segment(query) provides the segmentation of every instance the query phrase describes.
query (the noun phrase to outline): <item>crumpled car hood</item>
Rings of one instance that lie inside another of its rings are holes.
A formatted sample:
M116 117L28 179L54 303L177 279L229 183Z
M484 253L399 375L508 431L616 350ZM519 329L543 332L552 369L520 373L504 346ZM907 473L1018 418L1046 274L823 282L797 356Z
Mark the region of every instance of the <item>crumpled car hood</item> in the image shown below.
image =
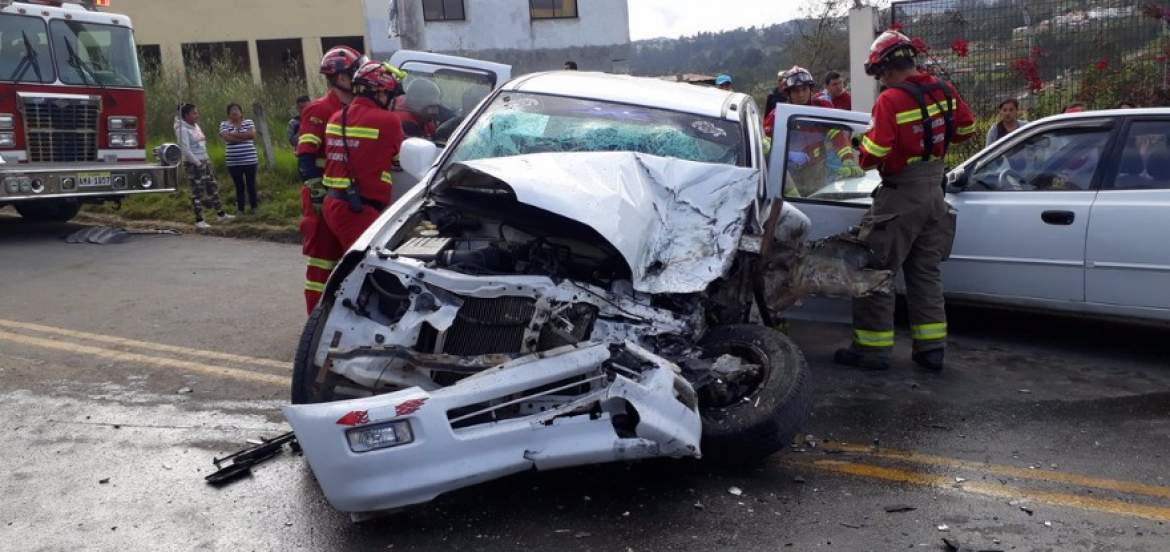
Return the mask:
M755 197L759 182L758 169L689 161L628 152L583 152L579 153L546 153L469 161L454 165L450 176L466 170L486 174L510 186L519 201L587 224L613 245L631 267L634 290L647 293L699 293L729 269L747 220L747 208Z

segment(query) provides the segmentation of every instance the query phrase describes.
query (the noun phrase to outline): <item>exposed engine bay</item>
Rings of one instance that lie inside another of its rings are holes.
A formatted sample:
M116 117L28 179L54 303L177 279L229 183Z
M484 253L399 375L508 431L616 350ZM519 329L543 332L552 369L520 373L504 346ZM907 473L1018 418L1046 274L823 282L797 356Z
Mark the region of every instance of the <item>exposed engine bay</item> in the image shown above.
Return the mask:
M753 209L759 175L756 170L617 152L578 154L538 154L457 164L432 188L407 200L375 244L347 259L329 284L326 308L310 317L294 369L294 404L284 409L331 503L350 512L392 508L428 500L442 492L520 470L659 456L701 456L700 437L713 455L760 458L783 448L808 410L804 359L786 337L758 323L770 310L786 308L808 292L859 296L890 287L891 274L864 269L865 258L849 240L806 244L809 221L797 208L776 205L766 222ZM446 462L453 451L467 461L443 471L402 462ZM386 473L386 461L412 473L409 482Z

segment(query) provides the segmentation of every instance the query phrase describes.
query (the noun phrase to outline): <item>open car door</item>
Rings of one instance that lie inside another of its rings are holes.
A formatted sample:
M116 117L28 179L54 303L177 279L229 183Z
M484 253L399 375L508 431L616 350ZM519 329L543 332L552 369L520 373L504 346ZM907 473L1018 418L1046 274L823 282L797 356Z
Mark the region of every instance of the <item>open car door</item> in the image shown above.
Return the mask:
M497 63L434 53L406 50L398 50L388 62L408 73L404 85L406 94L396 99L393 108L403 120L407 136L430 140L441 148L492 91L511 79L511 66ZM392 200L396 200L416 184L418 180L395 165Z
M875 169L858 175L843 171L841 158L847 148L856 156L858 151L855 145L869 126L870 115L865 113L814 107L778 104L775 111L772 147L769 158L767 184L769 198L781 197L807 215L811 222L809 239L818 239L840 234L857 225L870 205L872 192L880 183L880 177ZM789 310L787 314L791 318L846 322L851 318L849 300L810 297L802 300L802 306Z

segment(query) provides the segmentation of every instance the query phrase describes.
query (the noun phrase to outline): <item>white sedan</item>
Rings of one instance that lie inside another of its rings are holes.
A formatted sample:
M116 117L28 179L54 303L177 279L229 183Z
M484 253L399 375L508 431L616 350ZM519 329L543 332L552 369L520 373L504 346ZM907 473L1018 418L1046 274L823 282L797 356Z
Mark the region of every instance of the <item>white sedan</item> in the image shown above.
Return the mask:
M960 214L953 254L943 267L947 297L951 300L1151 322L1170 322L1170 108L1086 112L1054 116L1030 124L963 162L947 175L947 198ZM857 224L881 178L872 170L863 177L835 180L829 170L820 186L804 184L798 188L815 190L795 197L793 182L809 173L787 167L786 145L808 141L789 137L815 129L827 134L831 129L850 130L858 137L868 123L868 114L786 106L777 119L771 169L778 180L782 175L787 198L812 218L814 235L831 235Z

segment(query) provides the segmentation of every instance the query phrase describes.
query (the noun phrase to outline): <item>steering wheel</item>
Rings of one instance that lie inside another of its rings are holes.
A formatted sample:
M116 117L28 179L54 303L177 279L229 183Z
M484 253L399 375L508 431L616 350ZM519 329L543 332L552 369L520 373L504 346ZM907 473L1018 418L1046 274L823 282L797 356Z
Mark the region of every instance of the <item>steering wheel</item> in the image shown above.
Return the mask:
M997 190L1019 190L1024 188L1027 182L1025 178L1012 168L1006 168L998 174Z

